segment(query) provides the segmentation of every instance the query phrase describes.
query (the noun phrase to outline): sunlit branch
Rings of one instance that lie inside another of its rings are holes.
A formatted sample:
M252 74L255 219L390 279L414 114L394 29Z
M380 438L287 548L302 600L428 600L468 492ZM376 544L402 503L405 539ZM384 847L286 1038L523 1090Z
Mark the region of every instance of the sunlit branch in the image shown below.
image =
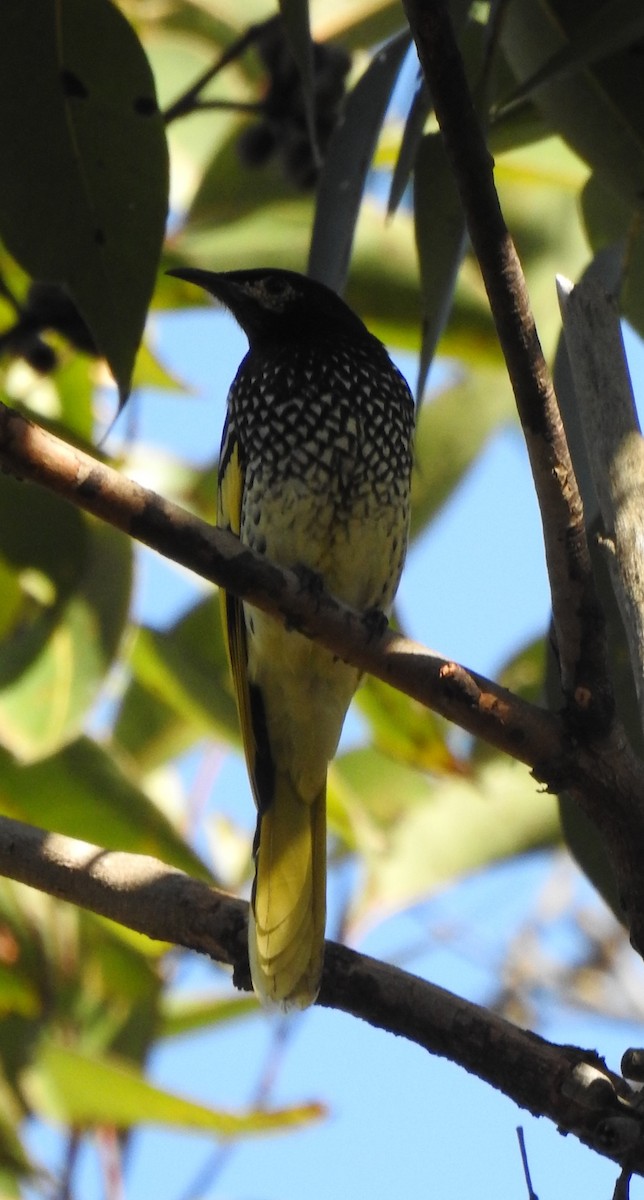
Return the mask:
M249 550L228 532L216 529L0 404L0 465L13 475L42 485L210 581L217 583L329 648L340 657L389 684L532 768L533 775L555 793L567 788L601 832L612 861L634 946L644 949L644 875L641 870L644 840L644 767L633 755L617 726L602 738L571 739L564 721L460 665L389 630L374 633L373 623L318 589L311 590L296 572L283 570Z
M11 474L42 485L211 582L219 584L323 644L339 656L388 683L536 770L542 762L556 763L558 772L568 752L557 718L485 678L389 630L382 633L374 631L373 623L325 593L312 592L295 572L280 569L246 547L228 532L215 528L0 404L0 465Z
M553 1120L562 1131L570 1132L619 1163L627 1156L618 1138L600 1136L615 1123L637 1133L641 1123L626 1082L607 1070L592 1051L557 1046L472 1003L405 972L328 941L319 1004L360 1017L377 1028L405 1037L430 1053L448 1058L503 1092L524 1108ZM245 932L247 904L224 895L152 858L109 851L0 817L0 873L81 906L157 940L203 952L215 960L233 966L236 985L246 989L250 987ZM644 1171L644 1149L637 1158L629 1157L629 1169Z

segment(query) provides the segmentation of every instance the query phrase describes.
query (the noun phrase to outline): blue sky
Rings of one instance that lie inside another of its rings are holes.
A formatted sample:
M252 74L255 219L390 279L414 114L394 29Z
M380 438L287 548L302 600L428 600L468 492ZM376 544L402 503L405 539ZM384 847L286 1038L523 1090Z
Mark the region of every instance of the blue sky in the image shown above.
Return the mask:
M330 1197L378 1200L449 1195L487 1200L527 1195L514 1127L524 1125L533 1183L540 1200L608 1200L612 1193L616 1168L558 1133L546 1120L536 1121L461 1069L344 1015L315 1009L289 1020L287 1039L281 1019L262 1015L212 1033L183 1037L154 1053L151 1077L168 1088L225 1108L246 1107L269 1063L276 1068L270 1103L323 1102L329 1106L329 1118L305 1131L238 1144L208 1187L186 1192L187 1185L219 1152L209 1139L149 1129L133 1141L125 1193L128 1200L197 1200L326 1200ZM449 504L409 557L400 594L401 613L411 635L490 675L510 654L546 627L549 603L538 516L522 439L516 429L496 435ZM483 1003L496 993L507 947L552 887L551 856L535 854L467 880L373 930L359 948L394 961L462 995ZM227 388L245 349L244 339L224 313L202 310L156 318L159 343L164 361L193 387L193 396L145 393L139 398L137 443L167 448L203 463L217 453ZM615 1068L625 1047L642 1041L642 1030L552 1006L544 997L538 1031L550 1039L597 1048ZM198 586L187 574L142 552L135 608L146 620L162 626L194 600ZM240 762L232 759L221 773L210 805L228 807L243 824L253 825L252 803ZM195 956L182 969L176 985L189 990L228 987L224 974ZM103 1196L94 1150L85 1151L76 1195L91 1200ZM552 952L565 955L575 943L564 920L552 926ZM581 904L594 904L590 889L572 872L560 867ZM331 917L352 879L331 880ZM628 339L637 379L644 376L642 346ZM55 1138L39 1133L33 1149L55 1153ZM412 380L416 369L409 359L398 362ZM632 1186L634 1200L644 1197L643 1180Z

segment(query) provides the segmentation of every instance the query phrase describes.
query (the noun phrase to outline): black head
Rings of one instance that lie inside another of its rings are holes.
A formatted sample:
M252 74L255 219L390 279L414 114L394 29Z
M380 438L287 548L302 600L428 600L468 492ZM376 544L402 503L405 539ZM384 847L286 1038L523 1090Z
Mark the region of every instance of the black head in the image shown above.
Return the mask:
M358 338L370 336L361 320L336 293L321 283L295 272L273 268L262 268L218 273L192 268L169 270L168 274L200 286L228 308L245 332L252 346L265 340L274 341L300 340L307 336L317 337L338 334Z

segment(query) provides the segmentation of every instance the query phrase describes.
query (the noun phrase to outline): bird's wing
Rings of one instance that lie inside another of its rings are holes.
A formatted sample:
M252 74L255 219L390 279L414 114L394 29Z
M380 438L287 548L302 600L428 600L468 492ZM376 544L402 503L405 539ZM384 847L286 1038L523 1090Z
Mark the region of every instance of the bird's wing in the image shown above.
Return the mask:
M250 691L247 666L248 660L246 627L242 600L220 588L220 596L224 634L230 663L238 709L244 749L250 776L254 781L256 753L256 742L253 726ZM227 529L237 536L240 534L244 484L244 469L239 442L227 419L223 434L219 470L217 523L219 527Z

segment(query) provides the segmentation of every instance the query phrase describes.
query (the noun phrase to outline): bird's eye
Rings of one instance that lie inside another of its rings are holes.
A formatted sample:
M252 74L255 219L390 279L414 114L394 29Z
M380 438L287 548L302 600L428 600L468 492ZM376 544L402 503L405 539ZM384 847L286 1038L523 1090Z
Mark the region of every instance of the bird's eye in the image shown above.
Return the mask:
M295 292L290 282L271 273L261 277L253 286L253 290L258 303L268 310L280 314L295 300Z
M267 276L263 282L263 287L266 294L273 297L277 297L286 294L286 287L283 281L273 276Z

